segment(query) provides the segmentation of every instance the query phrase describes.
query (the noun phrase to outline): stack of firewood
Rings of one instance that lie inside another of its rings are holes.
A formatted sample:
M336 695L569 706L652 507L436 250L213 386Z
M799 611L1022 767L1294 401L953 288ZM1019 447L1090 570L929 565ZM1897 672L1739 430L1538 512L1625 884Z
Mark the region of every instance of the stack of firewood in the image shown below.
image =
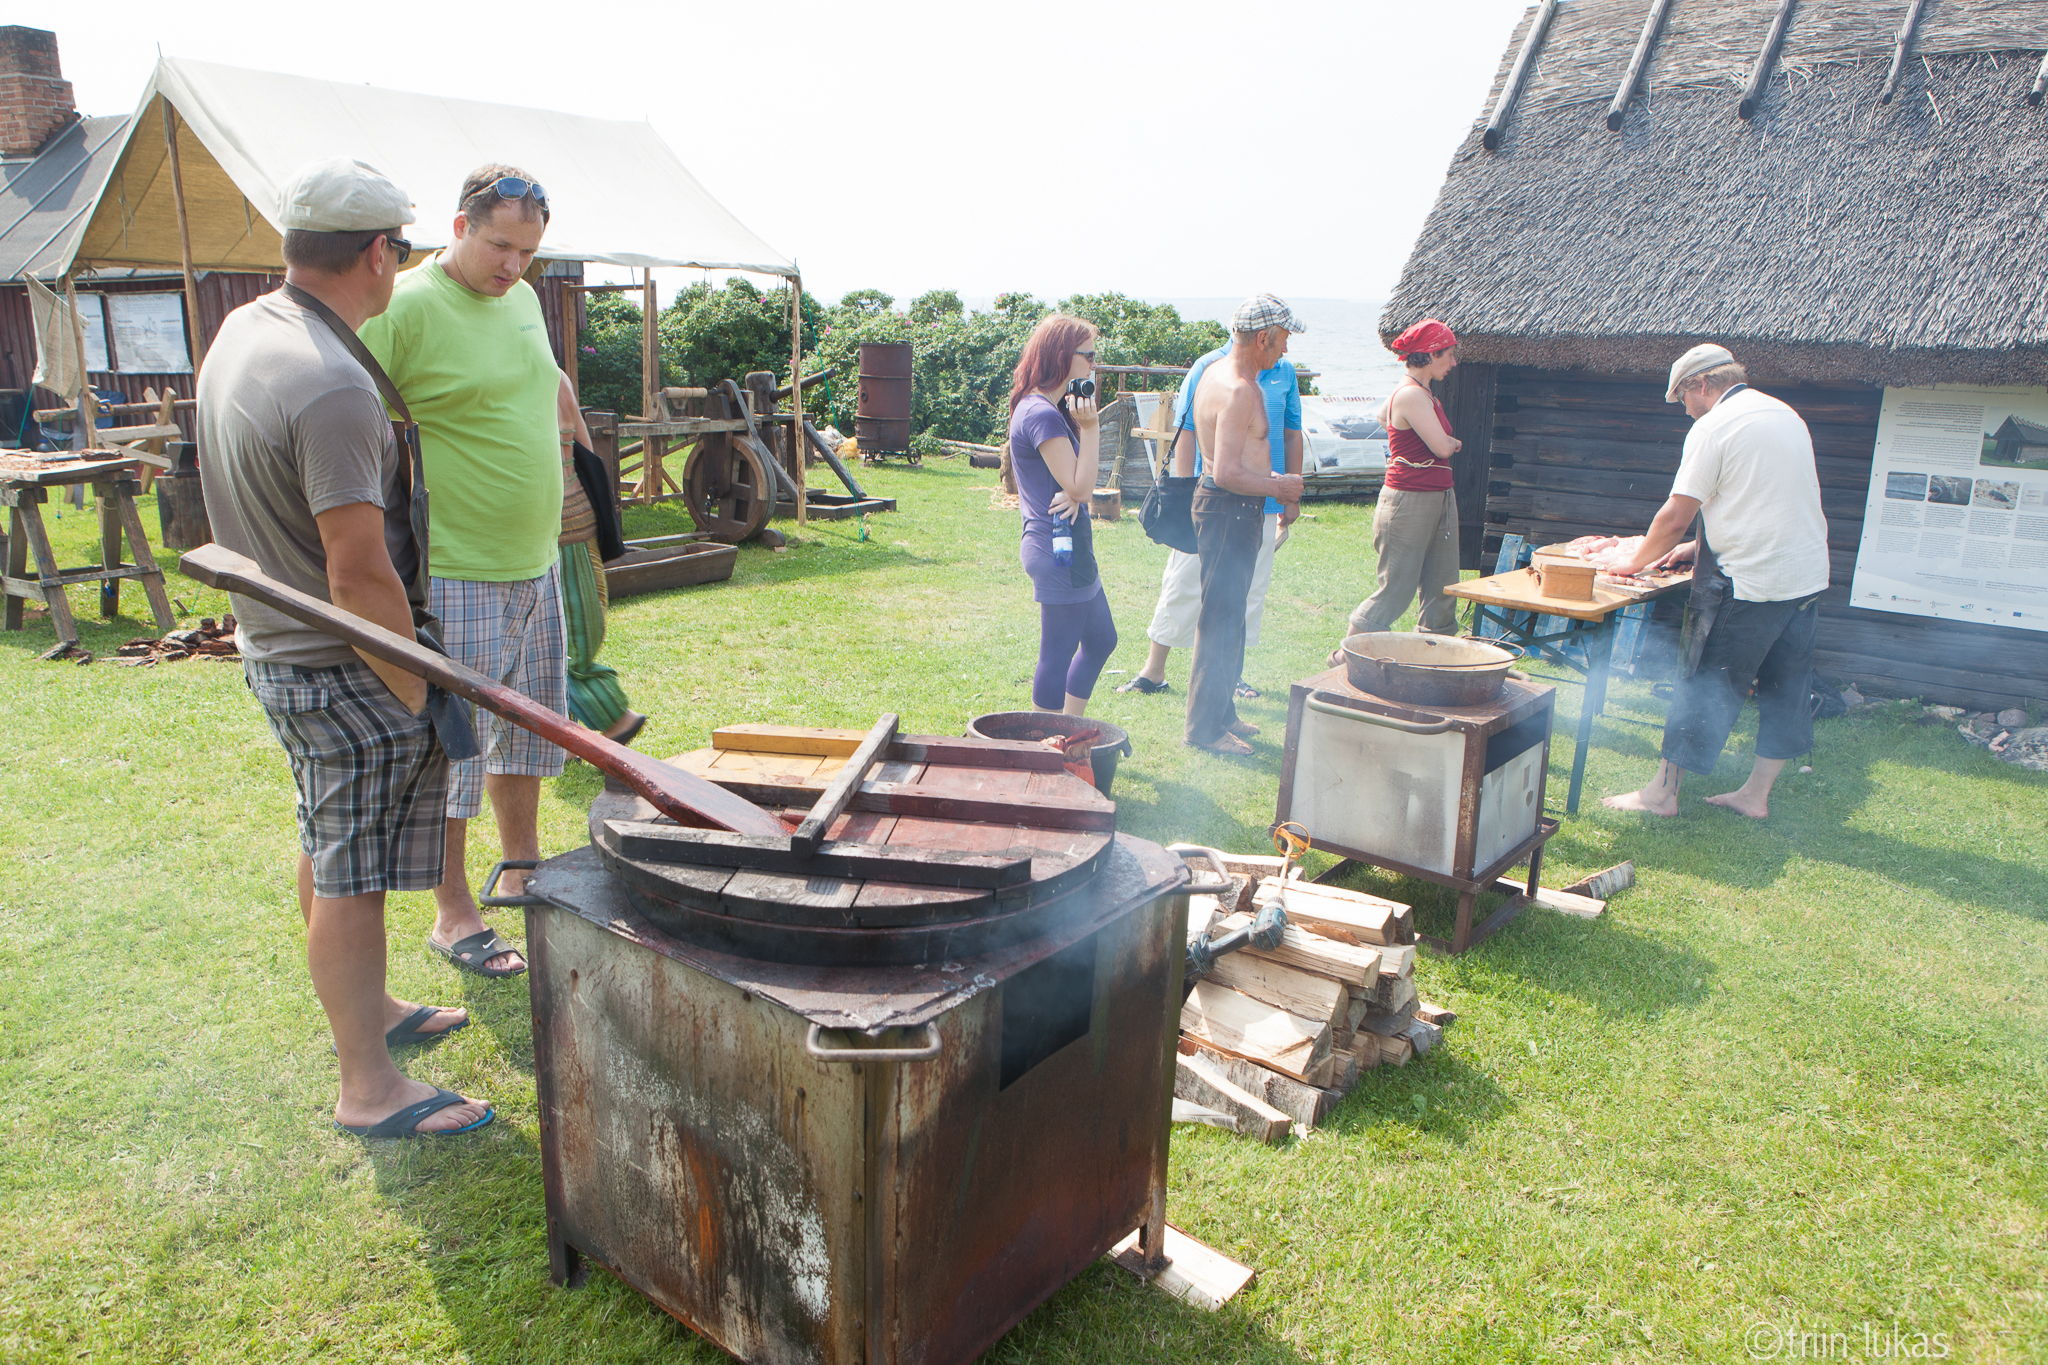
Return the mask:
M1228 865L1240 875L1237 896L1192 898L1189 938L1206 933L1213 939L1251 922L1259 903L1278 897L1289 922L1280 945L1269 951L1249 946L1219 958L1190 991L1182 1010L1176 1096L1235 1117L1238 1129L1274 1141L1319 1122L1367 1070L1383 1064L1402 1065L1437 1046L1454 1014L1419 1000L1414 980L1415 940L1410 907L1364 893L1261 874L1279 859L1231 859Z

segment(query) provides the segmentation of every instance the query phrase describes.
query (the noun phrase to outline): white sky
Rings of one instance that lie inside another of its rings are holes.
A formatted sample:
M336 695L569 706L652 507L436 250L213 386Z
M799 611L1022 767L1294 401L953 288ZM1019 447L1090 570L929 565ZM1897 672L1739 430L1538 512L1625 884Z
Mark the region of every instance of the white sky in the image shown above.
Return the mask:
M904 300L933 287L983 297L1018 288L1046 298L1112 289L1139 297L1238 296L1263 290L1301 297L1382 298L1392 287L1458 143L1481 113L1490 80L1526 0L1299 0L1286 4L1061 0L1003 7L911 0L755 3L465 4L406 9L102 0L92 7L31 3L8 22L54 30L82 113L131 112L158 54L651 123L710 192L803 271L806 288L833 300L850 287L879 286ZM659 271L665 300L687 272Z

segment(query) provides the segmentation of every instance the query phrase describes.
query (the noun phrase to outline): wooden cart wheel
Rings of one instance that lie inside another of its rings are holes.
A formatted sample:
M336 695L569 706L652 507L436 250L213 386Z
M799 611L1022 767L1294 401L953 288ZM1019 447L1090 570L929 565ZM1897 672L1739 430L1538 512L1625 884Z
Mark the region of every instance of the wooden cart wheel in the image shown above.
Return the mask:
M706 434L687 459L683 482L688 507L699 529L721 542L737 544L755 535L765 527L773 509L773 487L769 481L771 476L748 444L733 441L728 432Z

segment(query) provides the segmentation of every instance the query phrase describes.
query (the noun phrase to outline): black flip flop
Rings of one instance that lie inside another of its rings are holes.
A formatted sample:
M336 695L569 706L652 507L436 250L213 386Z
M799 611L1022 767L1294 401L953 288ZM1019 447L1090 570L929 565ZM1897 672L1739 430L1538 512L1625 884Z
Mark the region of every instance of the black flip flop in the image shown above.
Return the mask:
M1171 691L1170 683L1163 681L1155 682L1141 674L1135 676L1128 682L1114 689L1120 693L1135 692L1146 695L1150 695Z
M644 714L634 713L635 717L632 723L623 731L616 735L606 736L614 742L624 746L629 746L646 725L649 717Z
M429 1032L419 1031L416 1026L446 1007L420 1006L385 1034L387 1050L399 1047L432 1043L468 1026L471 1020L467 1016L444 1030ZM339 1051L330 1044L330 1051Z
M435 1095L398 1111L375 1124L357 1127L334 1122L337 1129L351 1136L368 1139L412 1138L442 1138L471 1133L492 1122L496 1113L488 1104L484 1116L471 1124L448 1130L420 1131L414 1126L422 1119L445 1108L466 1102L465 1097L452 1090L437 1088Z
M445 947L429 937L427 941L430 948L460 969L492 979L521 975L528 969L523 964L515 969L494 969L487 966L489 959L507 952L521 953L517 946L501 938L494 930L487 928Z
M1234 686L1234 696L1239 699L1251 700L1260 698L1261 694L1259 690L1241 680Z

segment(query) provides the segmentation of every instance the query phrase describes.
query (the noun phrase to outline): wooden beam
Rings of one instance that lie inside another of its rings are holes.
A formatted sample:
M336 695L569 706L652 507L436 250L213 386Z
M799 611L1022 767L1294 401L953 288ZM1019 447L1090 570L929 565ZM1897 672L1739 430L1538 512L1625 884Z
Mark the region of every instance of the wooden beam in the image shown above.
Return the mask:
M1489 118L1482 136L1483 147L1489 151L1497 149L1503 139L1504 129L1535 60L1549 25L1557 10L1558 0L1544 0L1533 20L1520 52Z
M659 421L662 416L657 402L660 383L657 302L657 294L651 266L643 269L643 310L642 343L643 396L642 417L644 421Z
M796 485L796 518L799 529L808 525L807 479L803 440L800 434L803 429L803 385L800 378L802 361L801 340L802 317L801 310L802 289L800 275L790 278L791 292L791 321L792 335L790 400L792 404L792 419L789 447ZM780 392L772 392L772 398L781 398Z
M1640 81L1659 32L1673 0L1652 0L1639 40L1606 117L1607 127L1612 131L1619 131L1623 124L1625 111Z
M1880 104L1889 104L1893 99L1900 82L1913 37L1926 4L1926 0L1912 0L1896 37L1891 64L1880 97Z
M175 208L181 251L185 295L190 329L188 339L192 348L195 383L204 362L206 347L200 315L193 255L186 202L182 186L181 162L176 131L178 115L170 101L159 96L162 101L163 128L172 178Z
M1797 0L1781 0L1778 9L1738 105L1738 116L1745 121L1754 116L1778 56Z
M605 822L625 857L649 862L739 868L755 872L862 879L980 889L999 889L1026 884L1030 878L1031 850L1021 850L1016 854L930 850L850 841L826 841L811 855L798 854L783 840L646 822L614 820Z
M790 836L790 848L804 857L816 852L830 826L843 812L868 771L896 739L900 718L896 713L885 713L819 797L804 820Z

